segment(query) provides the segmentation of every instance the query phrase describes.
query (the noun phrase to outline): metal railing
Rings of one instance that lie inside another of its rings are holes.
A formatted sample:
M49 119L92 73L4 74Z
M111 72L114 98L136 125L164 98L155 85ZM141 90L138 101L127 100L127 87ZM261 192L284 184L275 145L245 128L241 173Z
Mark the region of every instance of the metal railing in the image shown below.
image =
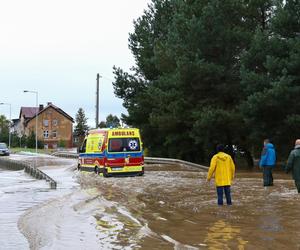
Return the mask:
M146 164L172 164L170 165L178 164L184 166L186 166L200 169L206 171L208 170L208 167L194 163L177 159L167 158L148 157L145 157L144 159ZM66 158L72 158L76 159L78 158L78 154L73 152L56 152L52 154L54 156Z
M182 160L169 158L165 158L149 157L145 157L145 163L150 164L179 164L179 165L191 167L196 168L203 170L208 170L208 167L194 163Z
M78 153L63 151L58 151L53 153L50 155L54 156L66 158L70 158L77 159L78 157Z

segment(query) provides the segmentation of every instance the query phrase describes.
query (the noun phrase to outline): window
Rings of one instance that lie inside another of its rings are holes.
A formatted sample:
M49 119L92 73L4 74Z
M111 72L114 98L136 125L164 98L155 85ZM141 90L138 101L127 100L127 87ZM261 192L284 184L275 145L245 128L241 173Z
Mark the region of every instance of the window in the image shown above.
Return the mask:
M136 151L140 151L140 146L139 139L137 138L114 138L109 140L109 152L125 152Z
M57 149L57 144L53 144L53 149Z
M57 137L57 131L55 130L53 131L52 132L52 137L55 138Z
M44 138L49 138L49 132L50 131L46 130L43 132Z
M53 126L57 126L58 125L58 121L59 120L55 119L53 121Z
M43 120L43 124L46 128L49 124L49 121L47 120Z

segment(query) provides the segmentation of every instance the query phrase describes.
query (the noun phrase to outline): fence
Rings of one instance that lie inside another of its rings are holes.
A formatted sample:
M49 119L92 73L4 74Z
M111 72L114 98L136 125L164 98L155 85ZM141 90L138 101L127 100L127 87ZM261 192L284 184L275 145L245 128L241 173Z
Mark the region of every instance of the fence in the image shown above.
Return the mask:
M190 162L177 159L165 158L149 157L145 157L145 163L148 164L172 164L170 165L178 164L183 166L187 166L200 169L206 171L208 170L208 167ZM76 159L78 158L78 154L73 152L56 152L52 154L54 156L68 158L72 158Z

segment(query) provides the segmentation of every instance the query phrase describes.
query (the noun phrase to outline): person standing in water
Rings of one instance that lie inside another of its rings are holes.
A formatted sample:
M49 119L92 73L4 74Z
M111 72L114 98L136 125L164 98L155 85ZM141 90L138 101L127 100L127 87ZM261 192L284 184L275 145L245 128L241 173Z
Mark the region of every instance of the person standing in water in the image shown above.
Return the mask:
M224 150L224 145L218 145L217 147L217 151L218 153L213 156L211 160L210 167L208 171L207 179L208 183L212 178L214 175L216 188L217 189L218 205L223 205L223 193L226 193L225 194L227 205L232 205L231 194L231 187L232 181L234 178L235 170L235 166L233 161L230 155L225 153Z
M273 186L273 177L272 172L275 166L276 160L276 154L274 146L270 141L269 139L265 139L264 142L264 146L262 152L260 161L259 165L263 170L263 185L266 186Z
M287 173L291 171L292 171L292 175L295 182L295 185L298 191L299 194L300 192L300 139L297 139L295 143L295 148L291 151L287 162L286 169L285 169Z

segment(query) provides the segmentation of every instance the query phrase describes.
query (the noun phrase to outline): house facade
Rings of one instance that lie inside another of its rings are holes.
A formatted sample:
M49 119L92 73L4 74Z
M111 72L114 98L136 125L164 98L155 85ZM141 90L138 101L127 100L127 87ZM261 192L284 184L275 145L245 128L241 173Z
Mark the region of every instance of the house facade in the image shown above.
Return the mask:
M49 102L46 107L41 106L37 109L30 109L21 108L19 120L19 130L27 136L29 136L31 132L35 133L36 121L36 117L38 123L37 130L37 134L38 140L42 142L45 148L49 148L54 149L58 147L73 147L73 125L74 121L73 118L61 109ZM34 113L31 118L29 112ZM25 115L27 111L27 116Z
M19 137L22 137L22 135L25 135L26 122L33 118L39 111L43 109L43 105L40 105L40 108L32 107L21 107L19 117L18 119L13 119L13 121L12 132L16 132Z

